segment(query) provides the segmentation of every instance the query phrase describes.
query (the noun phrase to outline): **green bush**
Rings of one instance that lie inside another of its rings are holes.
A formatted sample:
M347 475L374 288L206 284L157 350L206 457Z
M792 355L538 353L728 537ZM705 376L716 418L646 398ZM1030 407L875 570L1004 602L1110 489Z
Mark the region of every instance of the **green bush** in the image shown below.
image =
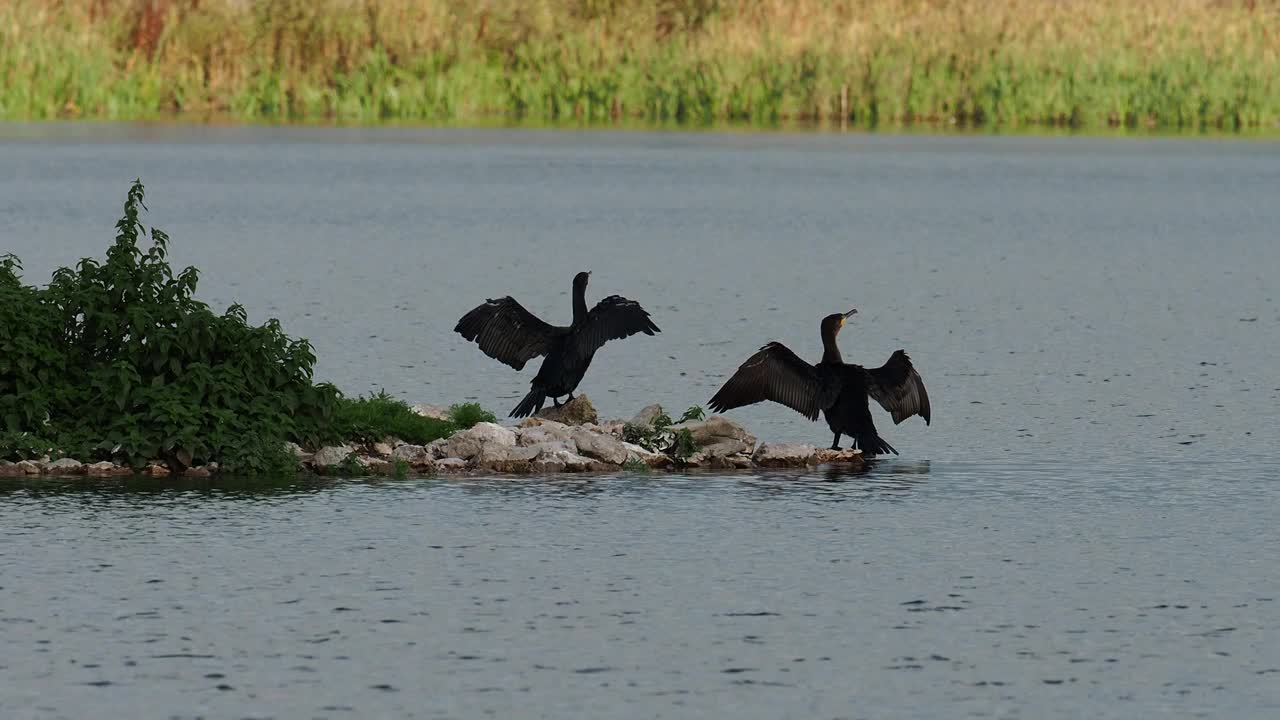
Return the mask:
M259 327L248 324L244 308L234 304L221 316L193 297L199 272L189 267L175 275L166 258L169 236L157 229L146 229L138 218L144 195L143 183L135 181L127 196L115 239L102 261L86 257L74 268L59 268L45 289L23 285L20 277L21 263L11 255L0 257L0 458L18 459L45 452L85 460L118 459L137 467L157 457L190 465L216 460L232 472L271 472L285 462L280 446L286 439L309 446L336 440L334 417L341 396L333 385L312 383L315 357L307 340L288 338L274 318ZM139 247L149 235L150 248Z

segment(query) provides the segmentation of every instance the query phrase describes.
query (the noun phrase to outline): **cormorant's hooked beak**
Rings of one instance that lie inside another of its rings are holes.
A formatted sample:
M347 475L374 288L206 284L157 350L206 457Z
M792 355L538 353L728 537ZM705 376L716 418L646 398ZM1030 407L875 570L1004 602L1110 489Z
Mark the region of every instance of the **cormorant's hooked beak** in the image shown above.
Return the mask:
M841 325L843 325L850 317L854 315L859 311L855 308L845 313L841 317Z

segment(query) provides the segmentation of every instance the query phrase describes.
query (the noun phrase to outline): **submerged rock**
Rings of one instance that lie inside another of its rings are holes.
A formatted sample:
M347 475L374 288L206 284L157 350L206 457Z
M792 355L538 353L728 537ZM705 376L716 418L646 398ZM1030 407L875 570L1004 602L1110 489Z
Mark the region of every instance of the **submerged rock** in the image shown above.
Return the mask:
M598 422L599 416L592 403L585 394L580 394L570 401L558 407L545 407L536 413L535 417L559 422L568 425L579 425Z

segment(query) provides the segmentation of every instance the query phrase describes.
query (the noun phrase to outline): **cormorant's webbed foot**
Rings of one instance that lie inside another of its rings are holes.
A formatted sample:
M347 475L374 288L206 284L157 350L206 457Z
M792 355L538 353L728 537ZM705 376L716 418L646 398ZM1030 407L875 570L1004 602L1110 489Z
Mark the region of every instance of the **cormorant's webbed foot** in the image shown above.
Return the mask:
M840 451L839 440L840 442L841 433L836 433L833 440L833 443L830 449L836 451Z
M557 399L558 398L552 397L553 404L555 408L560 408L560 404Z
M574 396L572 392L570 392L567 398L567 402L570 402L574 400Z

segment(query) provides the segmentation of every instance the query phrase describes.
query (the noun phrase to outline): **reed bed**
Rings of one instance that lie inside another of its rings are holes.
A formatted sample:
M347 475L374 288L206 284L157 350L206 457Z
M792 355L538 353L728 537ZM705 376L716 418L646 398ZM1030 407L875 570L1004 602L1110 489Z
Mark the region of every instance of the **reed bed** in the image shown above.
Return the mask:
M490 119L598 123L638 119L689 124L804 122L865 125L935 122L1012 127L1039 125L1186 128L1275 128L1280 121L1280 0L526 0L8 0L0 5L0 119L41 119L87 117L113 119L220 116L249 121L414 122L475 122Z

